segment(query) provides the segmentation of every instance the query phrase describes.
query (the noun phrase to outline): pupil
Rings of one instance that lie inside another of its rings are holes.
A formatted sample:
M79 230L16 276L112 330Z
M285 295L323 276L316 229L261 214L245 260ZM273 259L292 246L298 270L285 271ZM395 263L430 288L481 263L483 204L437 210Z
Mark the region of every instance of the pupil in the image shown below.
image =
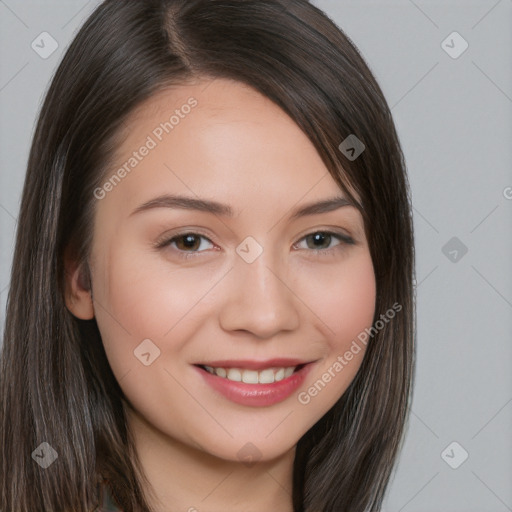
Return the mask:
M326 239L328 242L330 238L330 234L326 236L325 234L318 232L320 233L315 233L313 236L313 240L314 238L315 242L319 241L321 243L323 240L325 244Z
M185 235L182 237L182 241L184 241L184 243L185 247L190 248L194 248L195 245L197 245L197 241L195 236L193 235Z

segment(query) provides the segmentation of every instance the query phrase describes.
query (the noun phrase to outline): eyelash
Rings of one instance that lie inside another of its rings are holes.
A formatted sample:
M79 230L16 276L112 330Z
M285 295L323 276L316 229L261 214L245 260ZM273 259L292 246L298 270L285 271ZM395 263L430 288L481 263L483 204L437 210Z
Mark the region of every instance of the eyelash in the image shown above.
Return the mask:
M343 248L343 245L354 245L355 243L354 239L344 233L326 230L316 230L306 235L299 240L299 242L313 235L321 233L321 234L333 237L339 240L341 243L328 249L309 249L309 251L320 257L332 256L335 250ZM214 244L210 239L201 233L190 231L175 234L172 238L166 238L158 240L155 244L156 249L163 249L170 245L175 241L187 235L191 235L198 236ZM180 258L187 259L195 257L205 251L183 251L178 249L178 257Z

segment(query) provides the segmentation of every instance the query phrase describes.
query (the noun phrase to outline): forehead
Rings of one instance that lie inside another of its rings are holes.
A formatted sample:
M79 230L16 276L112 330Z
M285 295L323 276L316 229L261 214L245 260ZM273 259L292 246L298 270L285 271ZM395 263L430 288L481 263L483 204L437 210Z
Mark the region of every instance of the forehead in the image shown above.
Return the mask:
M112 166L106 178L123 166L127 172L120 183L108 197L109 202L117 201L119 207L132 207L161 193L184 193L205 197L212 197L233 205L236 212L249 207L259 207L263 204L278 206L321 198L343 195L311 142L294 121L272 101L246 85L229 80L216 79L177 86L160 91L144 102L126 119Z

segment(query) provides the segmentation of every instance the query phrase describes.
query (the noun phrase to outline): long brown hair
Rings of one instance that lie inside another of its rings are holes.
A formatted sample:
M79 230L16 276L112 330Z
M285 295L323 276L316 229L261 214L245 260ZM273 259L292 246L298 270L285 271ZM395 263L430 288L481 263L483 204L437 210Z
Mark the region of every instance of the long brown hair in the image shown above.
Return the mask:
M197 77L228 78L248 84L280 106L307 135L343 192L356 203L349 187L358 193L377 282L375 322L396 302L402 310L371 337L359 372L337 404L298 441L294 466L293 501L295 512L358 512L379 510L401 442L406 422L414 364L415 307L413 226L405 163L387 101L367 65L350 39L320 10L305 0L106 0L94 11L72 42L56 72L41 109L29 158L19 217L0 369L0 511L89 511L97 504L98 475L105 476L124 511L148 510L141 484L143 478L123 413L122 392L108 364L95 320L79 321L65 308L63 252L70 249L80 261L87 261L93 227L94 189L101 185L122 124L133 109L159 90ZM59 454L54 464L43 470L30 455L45 441ZM351 134L366 145L362 154L354 159L338 147Z

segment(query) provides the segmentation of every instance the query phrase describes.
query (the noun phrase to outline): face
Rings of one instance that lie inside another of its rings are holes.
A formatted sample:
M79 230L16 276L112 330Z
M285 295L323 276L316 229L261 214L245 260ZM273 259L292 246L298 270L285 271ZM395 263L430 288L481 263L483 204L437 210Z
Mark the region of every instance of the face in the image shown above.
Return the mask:
M133 113L102 188L96 190L96 210L90 263L94 311L108 359L130 407L162 437L230 461L251 457L269 461L293 448L301 436L335 404L355 376L364 355L364 345L353 348L358 335L372 324L375 304L375 278L361 214L351 204L300 212L304 206L344 196L308 138L280 108L251 88L236 82L218 79L159 92Z

